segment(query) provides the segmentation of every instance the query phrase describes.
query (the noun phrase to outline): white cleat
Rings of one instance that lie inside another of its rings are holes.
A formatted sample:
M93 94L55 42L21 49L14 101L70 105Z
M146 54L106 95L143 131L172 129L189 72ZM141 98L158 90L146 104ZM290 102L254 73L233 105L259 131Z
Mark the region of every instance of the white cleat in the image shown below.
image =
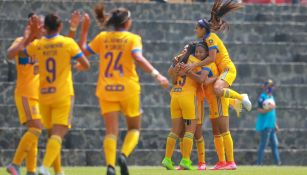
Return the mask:
M51 175L46 167L42 166L41 165L38 169L38 175Z
M251 111L252 107L252 104L247 94L241 94L242 98L243 96L242 102L243 106L247 111Z

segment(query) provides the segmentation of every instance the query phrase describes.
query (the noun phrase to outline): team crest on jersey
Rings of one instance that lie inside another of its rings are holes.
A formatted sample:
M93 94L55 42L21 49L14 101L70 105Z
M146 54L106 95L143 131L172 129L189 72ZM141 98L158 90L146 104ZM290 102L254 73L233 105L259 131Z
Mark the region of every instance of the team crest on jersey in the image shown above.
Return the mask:
M211 44L213 44L213 39L210 39L209 42Z

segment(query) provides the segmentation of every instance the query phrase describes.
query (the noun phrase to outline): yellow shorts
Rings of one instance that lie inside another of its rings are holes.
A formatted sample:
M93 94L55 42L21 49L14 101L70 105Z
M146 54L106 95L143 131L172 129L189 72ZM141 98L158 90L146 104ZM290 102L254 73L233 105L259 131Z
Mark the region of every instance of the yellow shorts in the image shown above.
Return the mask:
M192 94L172 94L171 97L170 107L171 117L173 119L178 118L182 118L186 120L190 120L197 119L198 116L197 99L195 95L196 94L190 93Z
M50 129L54 126L52 125L61 125L68 126L70 129L71 127L72 118L74 101L74 96L70 96L68 97L54 102L50 104L40 104L40 109L42 117L42 121L46 129Z
M203 124L204 116L204 100L197 99L197 106L198 110L197 115L198 113L197 120L197 124Z
M99 102L101 110L102 115L112 112L122 112L125 116L130 117L136 117L140 116L143 112L141 106L141 99L140 94L136 94L138 95L132 95L132 96L121 101L109 101L102 99L104 98L99 98Z
M230 87L232 85L236 78L236 75L237 73L235 65L232 62L230 63L225 66L224 65L221 71L220 69L221 75L220 73L219 79L226 81Z
M17 109L19 116L19 120L21 124L25 124L28 121L32 120L41 119L40 111L39 108L39 104L38 99L31 98L23 96L17 95L15 95L15 101Z
M218 98L217 97L213 95L214 96L206 97L207 101L208 101L210 114L209 115L210 119L219 118L217 117L224 116L229 116L229 110L228 112L229 106L229 99L224 97Z

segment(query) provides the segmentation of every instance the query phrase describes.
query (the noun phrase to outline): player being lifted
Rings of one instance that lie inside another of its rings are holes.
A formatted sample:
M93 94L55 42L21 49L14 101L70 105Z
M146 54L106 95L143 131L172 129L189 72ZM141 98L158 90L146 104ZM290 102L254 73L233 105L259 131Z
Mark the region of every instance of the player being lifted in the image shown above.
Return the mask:
M38 175L49 175L48 168L53 164L60 153L61 149L62 140L71 126L73 105L74 103L74 92L72 80L71 63L72 59L77 61L75 67L80 71L86 71L90 66L88 61L81 51L77 43L73 39L60 35L59 33L63 25L61 19L57 16L53 14L49 14L45 17L43 26L46 31L45 36L30 43L24 50L24 54L31 57L35 57L38 61L39 65L40 82L39 93L40 110L45 128L51 130L51 135L48 141L44 158L42 164L38 170ZM34 35L37 35L41 29L38 18L32 17L30 25L30 32L24 36L24 40L26 41Z
M240 94L230 88L236 77L236 68L230 57L226 48L222 40L213 32L222 32L229 27L226 21L222 20L222 17L228 13L228 12L236 10L243 7L240 3L236 3L231 0L221 1L223 0L215 0L213 7L211 11L211 16L210 20L202 19L197 22L195 30L197 37L201 39L208 45L209 49L209 58L202 61L189 66L191 69L195 67L207 65L213 62L217 65L220 75L218 79L214 85L214 90L215 94L219 97L231 98L240 100L245 108L250 112L252 105L247 95L248 94Z
M18 56L18 52L23 49L24 45L26 45L30 42L35 39L41 38L44 33L43 27L42 29L38 35L34 36L24 43L21 42L24 37L18 37L10 47L7 54L9 59L11 60L15 59L16 64L17 76L15 92L15 101L21 124L27 125L29 131L24 135L20 141L19 145L14 156L13 162L7 166L7 171L11 174L16 175L20 175L20 166L22 161L26 158L27 175L36 174L37 148L38 138L41 132L42 126L41 120L41 116L39 110L39 102L38 98L39 94L39 77L38 60L35 58L27 57L26 55L22 56L23 57ZM79 24L80 18L80 12L74 11L71 15L70 22L70 26L69 37L74 37L75 34L75 30ZM54 170L56 175L63 175L61 164L61 159L60 154L53 163ZM34 15L34 13L30 13L28 16L29 20ZM48 135L52 132L48 130ZM32 137L36 135L38 137ZM32 142L34 144L28 144ZM29 24L26 26L29 27Z
M141 90L138 75L136 71L136 63L146 72L150 74L164 87L168 87L168 80L157 71L144 57L142 53L142 42L140 36L129 32L132 23L131 12L124 8L116 8L110 11L108 16L104 16L104 8L102 4L95 7L95 14L102 27L112 27L110 31L105 31L101 32L87 45L87 37L90 19L85 13L80 40L80 45L86 55L98 54L100 63L99 74L96 93L98 98L106 129L103 145L107 167L107 175L111 175L115 174L115 163L119 120L118 118L120 111L125 115L128 131L125 137L117 162L121 169L121 175L129 175L126 159L131 153L137 144L139 139L141 123L141 116L142 112L140 102L140 94Z

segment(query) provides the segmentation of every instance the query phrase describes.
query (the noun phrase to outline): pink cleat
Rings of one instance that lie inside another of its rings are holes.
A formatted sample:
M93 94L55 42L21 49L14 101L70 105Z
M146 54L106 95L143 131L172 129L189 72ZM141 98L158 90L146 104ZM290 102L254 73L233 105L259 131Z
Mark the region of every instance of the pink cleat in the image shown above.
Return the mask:
M184 168L180 166L176 167L176 170L184 170Z
M217 164L213 167L209 169L211 170L225 170L226 164L227 166L226 162L220 162L216 163Z
M225 170L236 170L237 168L236 163L234 162L227 162L225 168Z
M199 162L198 165L198 170L206 170L206 163L204 162Z

